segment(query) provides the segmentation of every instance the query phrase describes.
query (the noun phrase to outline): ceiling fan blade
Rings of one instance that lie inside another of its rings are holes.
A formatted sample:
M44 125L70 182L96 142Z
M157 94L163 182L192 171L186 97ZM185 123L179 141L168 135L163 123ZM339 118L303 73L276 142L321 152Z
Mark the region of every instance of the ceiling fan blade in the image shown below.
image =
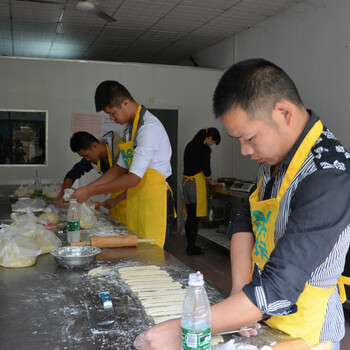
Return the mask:
M108 22L113 22L117 21L117 20L100 10L96 9L88 12L91 12L101 18L107 21Z
M53 4L60 4L60 5L64 4L64 1L57 1L41 0L17 0L15 1L28 2L36 3Z

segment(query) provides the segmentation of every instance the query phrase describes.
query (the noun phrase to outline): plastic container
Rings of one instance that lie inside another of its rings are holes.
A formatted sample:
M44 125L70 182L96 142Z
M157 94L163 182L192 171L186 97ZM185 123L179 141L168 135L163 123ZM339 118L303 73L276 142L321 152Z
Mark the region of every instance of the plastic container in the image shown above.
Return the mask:
M182 336L182 350L206 350L211 349L211 313L209 300L204 285L203 276L199 271L196 273L189 274L189 285L184 300L181 320Z
M70 242L76 242L80 241L80 228L79 207L79 203L76 202L78 201L74 198L70 200L70 203L67 214L67 240Z
M36 196L41 197L42 195L43 190L42 189L42 184L41 179L40 179L38 174L38 170L36 170L36 175L34 185L34 196Z

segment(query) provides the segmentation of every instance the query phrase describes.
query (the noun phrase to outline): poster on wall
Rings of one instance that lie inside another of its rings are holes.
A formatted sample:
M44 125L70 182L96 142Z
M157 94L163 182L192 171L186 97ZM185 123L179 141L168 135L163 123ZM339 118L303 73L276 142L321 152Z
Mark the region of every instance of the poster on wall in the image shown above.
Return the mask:
M96 136L104 136L107 132L112 131L116 132L122 136L124 129L128 126L118 124L111 120L108 114L104 113L72 113L71 118L71 127L72 133L80 131L84 131L92 134Z
M71 127L72 133L74 133L80 131L84 131L97 136L101 135L101 127L102 117L100 113L72 113L71 118Z

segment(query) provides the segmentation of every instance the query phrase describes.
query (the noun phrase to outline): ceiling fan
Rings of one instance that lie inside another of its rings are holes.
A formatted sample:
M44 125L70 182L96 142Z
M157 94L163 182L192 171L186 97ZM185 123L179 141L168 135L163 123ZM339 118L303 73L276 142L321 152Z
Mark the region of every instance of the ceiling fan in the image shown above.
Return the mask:
M70 3L75 4L75 8L81 11L89 12L94 14L108 22L114 22L117 20L115 19L104 12L98 9L94 1L88 0L79 0L76 2L72 2L68 1L68 3ZM66 1L59 1L39 0L18 0L16 1L29 2L37 3L54 4L59 4L61 5L66 3Z

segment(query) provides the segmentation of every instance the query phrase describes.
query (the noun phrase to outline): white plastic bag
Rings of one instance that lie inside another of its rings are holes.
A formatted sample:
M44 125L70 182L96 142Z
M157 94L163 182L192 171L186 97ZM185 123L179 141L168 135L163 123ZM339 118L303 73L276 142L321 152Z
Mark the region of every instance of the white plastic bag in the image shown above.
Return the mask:
M22 185L15 190L14 193L14 194L18 196L33 195L34 193L34 185L30 184L32 185Z
M96 224L96 218L94 212L94 205L88 205L88 202L85 202L80 205L79 211L80 225L81 229L89 229L93 228Z
M40 219L46 221L44 222L48 225L57 225L60 221L59 211L58 208L51 204L45 209L44 213L39 216Z
M66 201L69 201L74 192L74 189L72 188L66 188L64 191L63 199Z
M20 234L17 234L15 227L5 225L0 230L0 265L6 267L11 268L15 268L26 267L34 265L36 261L38 255L40 255L41 251L37 243L33 240Z
M12 210L16 212L23 212L23 213L27 212L27 208L28 209L33 212L43 211L46 206L46 201L40 198L35 198L33 199L28 199L20 200L13 204L12 205Z
M50 199L54 199L58 198L61 188L61 186L54 184L55 185L51 185L45 186L43 188L43 193L46 197Z
M16 233L20 234L33 240L37 243L41 250L41 254L45 254L50 252L52 250L61 247L62 243L60 239L51 231L43 227L42 225L34 223L30 221L20 220L14 228L16 229Z

